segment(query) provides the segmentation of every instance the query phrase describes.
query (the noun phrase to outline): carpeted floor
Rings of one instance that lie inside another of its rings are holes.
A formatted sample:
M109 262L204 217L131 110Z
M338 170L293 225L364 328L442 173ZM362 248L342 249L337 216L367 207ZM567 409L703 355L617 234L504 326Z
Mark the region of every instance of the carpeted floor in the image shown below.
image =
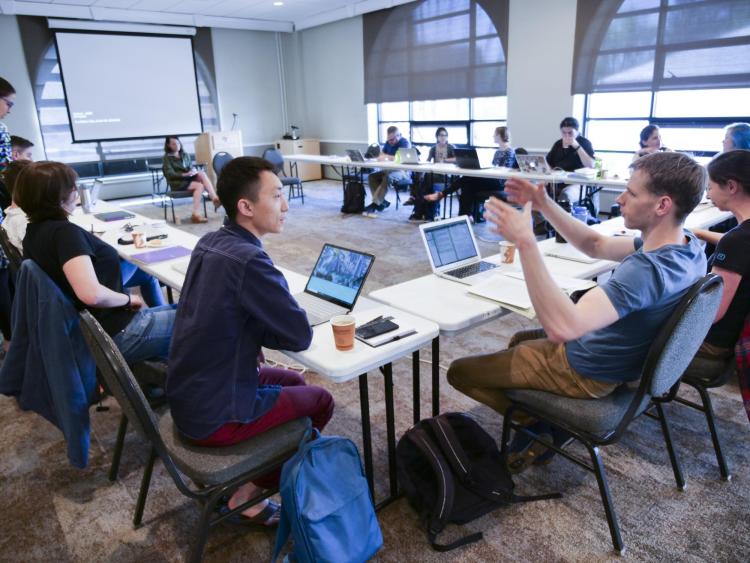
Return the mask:
M69 467L60 431L36 415L20 411L12 399L0 396L0 561L183 561L199 514L194 504L178 492L169 477L157 463L142 527L135 531L130 523L148 447L133 433L128 434L118 483L106 479L120 412L115 402L109 399L110 412L91 412L92 444L89 468L82 471ZM732 482L721 482L703 415L675 404L667 407L688 482L685 492L677 491L658 424L647 418L637 420L620 443L604 449L603 456L627 548L626 559L641 561L746 561L750 559L750 457L747 446L750 430L735 383L713 393L720 431L733 474ZM615 559L594 476L565 460L555 459L551 464L528 471L516 479L519 494L557 490L565 494L561 500L516 505L491 514L463 527L451 526L444 534L446 540L474 531L484 531L484 540L444 555L430 550L418 518L403 498L378 513L385 541L376 561L598 561ZM276 263L302 273L309 272L325 240L375 253L377 257L365 293L430 272L416 225L406 222L411 208L390 209L376 219L340 215L340 184L326 181L305 184L305 205L294 199L283 235L266 237L265 246ZM513 333L531 324L517 315L508 315L460 336L441 339L441 366L448 366L453 358L502 348ZM274 534L225 526L210 533L205 561L268 561ZM336 399L336 412L326 432L347 436L360 443L358 383L333 384L310 372L307 381L327 387ZM386 486L384 409L382 379L373 374L369 380L378 494L383 495ZM497 438L502 420L494 412L458 394L446 383L442 369L441 406L443 411L469 411ZM399 437L411 421L411 361L403 360L394 365L397 429ZM429 365L423 363L422 413L429 412ZM184 225L185 229L199 234L219 227L222 216L211 214L209 225ZM142 204L132 210L158 219L162 209ZM495 252L496 244L481 242L483 253ZM488 241L493 237L480 224L477 234ZM187 219L190 209L181 205L179 214ZM422 359L430 362L430 350L423 350ZM272 352L270 358L285 361L281 355Z

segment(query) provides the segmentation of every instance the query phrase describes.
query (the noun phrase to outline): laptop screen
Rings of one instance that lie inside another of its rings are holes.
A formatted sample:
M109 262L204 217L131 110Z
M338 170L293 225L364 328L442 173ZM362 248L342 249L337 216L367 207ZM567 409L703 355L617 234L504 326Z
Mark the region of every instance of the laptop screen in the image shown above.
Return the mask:
M439 224L434 227L425 227L423 231L427 245L433 261L434 267L438 268L478 256L469 226L466 220L444 224Z
M329 244L325 244L306 286L305 292L352 309L374 260L374 256Z

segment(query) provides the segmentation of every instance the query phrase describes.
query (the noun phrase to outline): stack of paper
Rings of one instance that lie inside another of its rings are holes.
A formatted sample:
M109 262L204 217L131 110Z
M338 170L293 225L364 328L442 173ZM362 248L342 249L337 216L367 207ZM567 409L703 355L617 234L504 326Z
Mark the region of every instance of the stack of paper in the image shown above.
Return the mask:
M533 308L522 272L508 272L490 276L484 281L468 288L468 292L498 302L505 307L529 318L534 318L536 314ZM551 275L552 279L560 290L568 294L593 287L597 284L590 280L585 280L556 275Z

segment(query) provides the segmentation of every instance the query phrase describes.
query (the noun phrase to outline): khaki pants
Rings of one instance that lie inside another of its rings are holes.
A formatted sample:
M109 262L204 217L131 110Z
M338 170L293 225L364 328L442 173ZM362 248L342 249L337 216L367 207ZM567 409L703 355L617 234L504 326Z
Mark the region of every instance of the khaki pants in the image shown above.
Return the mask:
M511 403L505 394L505 389L527 389L547 391L562 396L587 399L601 398L612 392L618 385L587 378L577 373L569 366L563 344L554 343L545 338L523 340L522 333L513 337L507 350L495 353L458 359L451 364L447 376L449 383L458 390L504 415ZM529 417L519 416L514 418L523 425L530 421Z

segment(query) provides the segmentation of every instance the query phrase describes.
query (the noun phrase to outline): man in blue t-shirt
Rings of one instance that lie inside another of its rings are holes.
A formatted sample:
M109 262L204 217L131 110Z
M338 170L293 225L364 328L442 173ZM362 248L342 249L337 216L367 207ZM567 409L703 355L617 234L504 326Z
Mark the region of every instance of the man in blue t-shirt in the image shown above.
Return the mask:
M382 170L369 174L368 181L372 197L372 201L365 209L365 213L381 212L391 204L385 198L388 186L389 178L394 181L398 181L408 176L408 172L401 170L393 170L389 171ZM394 126L390 126L387 130L387 141L383 144L378 160L382 161L387 160L393 161L397 152L401 148L410 148L410 142L401 136L398 127Z
M541 390L576 398L600 398L609 394L620 384L637 380L650 346L662 325L686 292L706 271L705 256L695 236L682 228L684 220L700 201L706 182L705 170L691 158L681 153L654 153L633 162L632 174L625 191L617 198L627 228L641 230L641 238L604 236L572 217L548 196L543 184L535 185L521 178L506 181L506 191L510 200L524 206L522 213L494 197L486 206L485 217L495 225L495 231L517 246L531 301L547 337L525 340L517 335L512 338L506 351L459 359L451 364L447 379L457 389L503 413L509 404L504 389L517 388ZM607 281L588 292L575 304L558 289L544 263L531 227L531 208L540 212L568 242L591 257L621 262ZM523 450L517 458L525 463L534 456ZM511 450L523 449L528 444L516 442ZM556 443L565 443L564 437L553 436Z

